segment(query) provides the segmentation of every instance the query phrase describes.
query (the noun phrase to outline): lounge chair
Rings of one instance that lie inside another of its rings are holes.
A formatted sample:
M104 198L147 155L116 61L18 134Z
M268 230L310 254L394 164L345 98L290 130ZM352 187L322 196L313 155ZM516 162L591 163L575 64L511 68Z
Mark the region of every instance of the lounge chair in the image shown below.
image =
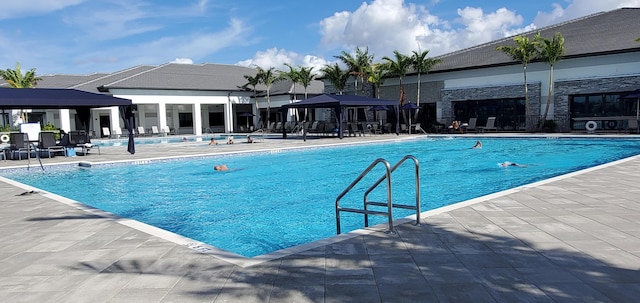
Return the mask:
M627 128L630 134L631 133L638 133L638 120L636 119L629 119Z
M414 131L417 135L418 132L424 133L422 134L427 134L427 132L421 127L421 123L415 123L414 126Z
M138 126L137 128L137 132L139 136L145 136L147 135L143 126Z
M114 128L112 134L112 138L118 139L123 136L123 133L121 129L119 128Z
M484 132L488 130L492 130L497 132L497 128L495 125L495 123L496 117L489 117L485 126L483 127L479 127L477 128L483 132Z
M319 123L318 121L314 121L311 123L311 127L310 127L306 130L308 134L309 133L317 133L318 131L318 127Z
M373 134L382 134L382 131L378 123L372 123L372 130Z
M111 133L108 127L102 127L102 136L100 137L105 137L109 138L111 137Z
M13 160L17 159L22 160L24 155L25 158L36 157L36 150L35 146L31 143L29 141L28 135L25 133L10 133L9 158Z
M52 132L41 132L39 135L39 139L37 148L41 155L46 153L50 159L53 155L54 157L56 153L61 153L66 156L66 148L57 144L55 136L56 134Z
M99 146L91 143L85 131L81 130L77 131L69 131L69 147L76 148L82 148L82 155L87 155L89 151L93 148L98 149L100 155L100 150Z
M470 118L468 124L467 122L466 132L472 131L477 132L478 130L476 123L477 125L477 118Z
M408 129L406 124L400 124L400 129L401 131L399 132L404 133L408 133Z
M160 133L157 126L152 126L151 131L152 129L151 135L154 136L159 136L160 134Z
M357 133L358 134L361 136L363 135L362 131L360 131L360 130L357 123L352 122L348 124L349 134L349 135L353 134L355 137Z
M171 133L171 129L167 126L163 126L165 127L162 127L162 134L163 136L167 136Z

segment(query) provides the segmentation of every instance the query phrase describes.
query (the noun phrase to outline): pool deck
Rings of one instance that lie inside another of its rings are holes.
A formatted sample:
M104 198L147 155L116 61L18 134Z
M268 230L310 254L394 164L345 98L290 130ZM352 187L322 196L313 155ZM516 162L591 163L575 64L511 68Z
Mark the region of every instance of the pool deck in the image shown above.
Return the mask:
M456 302L635 302L640 296L640 155L609 164L479 198L425 213L421 227L406 223L399 224L394 235L378 229L352 234L307 250L258 262L234 263L211 254L203 254L126 220L85 208L45 192L27 193L32 189L0 178L0 302ZM300 140L267 139L256 144L238 143L231 145L204 146L206 142L138 145L136 155L127 154L126 147L102 147L100 155L93 151L88 156L44 158L43 164L139 160L210 153L289 148L398 138L390 135L378 136ZM0 167L24 166L28 160L0 161ZM36 161L31 160L32 169L39 169Z

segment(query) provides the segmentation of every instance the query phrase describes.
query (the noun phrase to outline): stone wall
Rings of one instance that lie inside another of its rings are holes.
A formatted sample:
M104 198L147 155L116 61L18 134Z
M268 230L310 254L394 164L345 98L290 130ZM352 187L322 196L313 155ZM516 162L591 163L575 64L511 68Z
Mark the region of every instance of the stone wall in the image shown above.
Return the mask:
M570 103L569 99L570 95L609 93L632 91L640 88L640 76L626 76L622 77L617 77L590 79L579 79L564 81L559 81L555 82L554 93L554 102L555 112L562 116L562 121L556 121L558 127L557 131L566 132L570 131Z

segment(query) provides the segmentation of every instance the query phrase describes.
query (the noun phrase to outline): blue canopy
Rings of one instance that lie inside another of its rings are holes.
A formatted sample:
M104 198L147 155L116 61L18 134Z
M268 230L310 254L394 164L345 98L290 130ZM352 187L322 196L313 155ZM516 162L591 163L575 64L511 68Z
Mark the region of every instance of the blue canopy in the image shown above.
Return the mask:
M355 95L334 95L325 94L282 106L282 114L289 108L334 108L339 128L338 136L341 140L343 137L343 124L345 108L349 107L372 106L389 106L396 112L396 134L398 134L399 102L394 100L387 100ZM286 138L286 131L283 127L283 137Z
M387 100L355 95L334 95L324 94L294 103L289 104L282 106L285 108L330 108L338 106L345 107L370 106L375 106L379 105L384 106L398 106L400 102L393 100Z
M104 107L119 106L126 126L130 133L128 151L132 154L136 153L133 141L133 114L131 109L132 100L114 97L110 95L94 93L72 89L16 88L0 88L0 109L75 109L84 127L84 130L88 133L91 119L90 114L90 109Z

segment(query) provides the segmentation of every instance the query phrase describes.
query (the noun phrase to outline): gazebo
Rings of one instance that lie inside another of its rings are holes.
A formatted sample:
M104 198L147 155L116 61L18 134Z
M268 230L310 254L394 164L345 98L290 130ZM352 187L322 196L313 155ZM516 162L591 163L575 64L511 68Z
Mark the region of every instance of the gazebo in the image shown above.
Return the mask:
M399 124L399 102L394 100L387 100L355 95L336 95L324 94L318 96L282 106L282 114L290 108L333 108L335 112L338 123L338 137L342 140L344 128L343 130L344 113L348 107L377 106L387 106L393 109L396 116L396 134L398 134ZM283 127L283 138L286 138L286 131Z
M83 125L84 129L88 133L91 120L90 109L95 108L118 106L126 127L129 131L129 135L128 150L131 154L135 153L134 139L133 134L134 116L132 112L132 101L128 99L119 98L104 94L100 94L72 89L50 89L28 88L16 89L18 88L0 88L0 109L75 109Z

